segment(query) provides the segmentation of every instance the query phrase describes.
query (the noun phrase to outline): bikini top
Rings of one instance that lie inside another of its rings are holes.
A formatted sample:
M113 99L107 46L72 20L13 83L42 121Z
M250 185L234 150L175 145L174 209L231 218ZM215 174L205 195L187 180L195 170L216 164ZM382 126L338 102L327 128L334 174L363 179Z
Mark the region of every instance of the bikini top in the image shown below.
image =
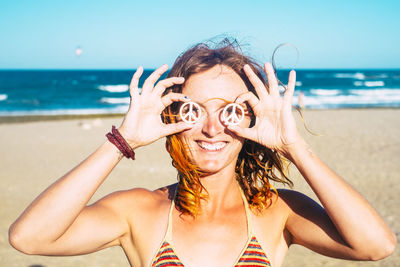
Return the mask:
M255 266L271 266L271 264L265 253L253 232L252 226L252 222L250 216L250 211L247 201L242 191L242 196L245 208L246 215L247 221L247 227L248 239L234 266L248 266L246 267ZM171 244L172 236L172 212L175 206L173 200L171 206L169 213L167 230L163 241L157 253L153 259L151 267L184 266L174 251Z

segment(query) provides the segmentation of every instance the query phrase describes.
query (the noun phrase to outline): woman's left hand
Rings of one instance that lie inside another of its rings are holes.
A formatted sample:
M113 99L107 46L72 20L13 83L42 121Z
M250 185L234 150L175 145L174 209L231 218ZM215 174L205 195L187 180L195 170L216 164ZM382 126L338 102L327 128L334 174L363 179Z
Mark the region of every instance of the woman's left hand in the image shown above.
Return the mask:
M244 65L244 71L257 92L258 97L252 92L246 92L238 97L235 103L240 104L248 102L252 109L256 118L255 125L250 128L243 128L237 125L233 126L228 126L228 129L240 136L251 140L263 145L271 149L276 150L284 155L288 154L291 147L302 140L297 130L295 121L292 112L292 100L295 86L296 74L294 70L290 71L288 85L283 97L280 96L278 82L271 64L267 63L264 65L268 80L268 89L248 65Z
M395 250L396 242L396 236L380 216L362 195L332 170L313 153L298 133L292 111L292 101L295 84L295 72L291 70L286 92L280 97L278 83L271 65L267 63L264 68L268 79L268 90L249 66L244 66L244 71L255 88L258 98L253 92L247 92L239 96L236 103L241 104L245 102L249 103L256 117L255 125L250 128L243 128L238 125L227 127L239 136L252 140L277 151L292 161L311 188L323 206L325 211L314 201L295 191L280 191L279 196L290 210L285 225L285 230L291 235L290 244L299 244L322 254L334 257L353 260L377 260L388 256Z

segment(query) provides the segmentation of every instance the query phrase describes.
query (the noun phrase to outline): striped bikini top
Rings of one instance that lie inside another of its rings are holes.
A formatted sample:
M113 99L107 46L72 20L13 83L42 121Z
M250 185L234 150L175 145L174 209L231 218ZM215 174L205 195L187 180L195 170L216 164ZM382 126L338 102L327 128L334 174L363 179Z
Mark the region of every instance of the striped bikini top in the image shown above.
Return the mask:
M252 225L250 215L250 210L246 199L243 193L242 195L246 213L247 223L248 240L245 245L238 258L234 267L239 266L243 267L258 266L272 266L264 251L258 241L252 230ZM151 267L184 266L174 251L171 244L172 236L172 212L174 208L174 200L172 202L169 214L168 223L166 234L162 243L157 253L153 259Z

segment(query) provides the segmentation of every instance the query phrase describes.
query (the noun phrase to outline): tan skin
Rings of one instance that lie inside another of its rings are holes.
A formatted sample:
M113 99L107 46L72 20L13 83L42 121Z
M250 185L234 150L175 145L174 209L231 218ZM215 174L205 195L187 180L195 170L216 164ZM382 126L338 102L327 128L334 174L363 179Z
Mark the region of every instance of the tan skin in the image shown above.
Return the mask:
M138 82L142 72L142 67L133 76L131 86L132 103L119 130L134 149L147 145L166 135L177 133L188 141L193 159L208 174L201 178L202 183L209 193L209 199L201 203L202 212L195 220L189 216L183 216L175 209L172 214L173 227L172 244L176 253L185 266L233 266L247 240L246 219L244 207L233 169L244 138L250 139L277 150L291 160L317 195L324 208L320 206L303 194L288 190L281 190L277 201L260 215L251 214L255 234L274 267L281 265L290 244L300 244L322 254L334 257L358 260L378 260L393 253L396 242L395 236L382 219L367 201L315 155L297 131L291 109L296 73L290 72L288 89L283 97L279 96L278 85L271 66L268 62L264 67L269 81L268 90L247 65L243 69L256 89L258 97L248 91L240 77L230 67L216 66L207 71L190 76L184 85L182 94L174 93L161 97L167 87L185 82L183 78L173 77L155 83L167 69L165 65L156 70L144 83L142 94L139 95ZM54 255L73 255L89 253L111 246L122 246L132 266L149 266L163 239L166 229L174 185L154 191L143 189L133 189L114 193L89 206L86 205L97 189L121 159L119 151L107 141L79 165L59 179L41 194L10 227L10 242L16 249L29 254ZM184 95L203 105L205 116L195 124L180 123L167 125L161 122L160 115L163 109L175 101L188 101ZM241 104L247 102L252 108L256 116L256 125L248 129L249 117L237 126L226 126L218 115L224 103L219 99L208 100L216 97ZM203 147L205 143L209 145L224 144L221 151L210 151Z

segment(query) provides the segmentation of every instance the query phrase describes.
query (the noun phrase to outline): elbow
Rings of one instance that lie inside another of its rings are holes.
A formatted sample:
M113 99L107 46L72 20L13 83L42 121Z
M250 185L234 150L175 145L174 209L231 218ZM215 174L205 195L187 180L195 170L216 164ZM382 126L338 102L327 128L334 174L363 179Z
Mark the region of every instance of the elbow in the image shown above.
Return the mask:
M394 252L396 247L397 241L396 235L392 232L391 235L383 240L379 241L381 242L376 242L376 247L371 251L367 255L365 258L366 260L375 261L381 260L389 256Z
M8 237L9 239L9 243L12 247L21 252L25 254L31 255L35 255L37 254L34 249L34 247L30 245L31 243L26 237L17 230L15 228L13 224L9 229Z
M374 261L383 259L391 255L395 250L397 243L397 239L395 234L393 233L392 232L391 237L387 238L385 242L382 242L380 251L375 256L370 259Z

